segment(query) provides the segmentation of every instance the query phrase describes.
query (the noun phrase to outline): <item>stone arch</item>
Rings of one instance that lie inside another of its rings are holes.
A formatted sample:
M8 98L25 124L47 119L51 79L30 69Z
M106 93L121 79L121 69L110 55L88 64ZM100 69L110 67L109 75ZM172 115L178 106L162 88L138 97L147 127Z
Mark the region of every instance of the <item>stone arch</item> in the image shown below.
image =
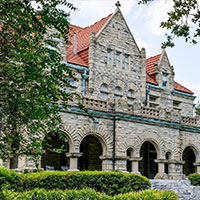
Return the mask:
M188 147L190 147L193 151L195 155L196 162L200 162L200 153L198 152L200 152L198 148L195 144L187 143L189 144L184 144L181 149L181 161L182 159L184 150Z
M103 155L108 155L110 151L111 153L112 151L112 140L111 136L107 134L107 133L102 127L87 126L83 127L77 127L77 134L75 148L78 153L80 150L80 146L82 141L86 136L91 135L92 135L98 138L102 146L103 150Z
M64 133L64 134L68 140L69 146L69 152L73 152L75 149L74 145L76 138L76 131L73 127L68 124L64 123L64 128L60 130Z
M110 79L106 74L102 75L99 75L96 79L96 83L98 83L98 86L97 86L99 89L102 84L105 84L109 87L107 88L109 93L113 92L112 91L110 87L111 80Z
M134 144L135 148L136 152L135 152L138 157L140 154L140 150L144 142L148 141L152 143L156 149L157 155L157 159L165 158L165 146L164 142L161 137L157 134L157 132L146 131L145 133L140 136L139 135L136 141L135 142L135 146Z
M126 90L126 95L128 95L128 91L131 90L133 90L135 93L135 98L137 98L141 100L141 96L142 96L141 90L139 86L140 85L136 85L138 84L132 82L128 82Z

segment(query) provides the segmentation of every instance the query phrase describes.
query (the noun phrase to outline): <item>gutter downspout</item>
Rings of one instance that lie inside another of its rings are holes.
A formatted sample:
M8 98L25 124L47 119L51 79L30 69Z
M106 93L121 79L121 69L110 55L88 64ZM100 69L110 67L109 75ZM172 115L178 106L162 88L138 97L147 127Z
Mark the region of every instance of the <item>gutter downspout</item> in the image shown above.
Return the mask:
M148 97L150 90L148 85L146 85L146 93L145 106L149 105L148 104Z
M86 94L86 81L88 77L87 70L84 70L83 74L82 75L83 80L82 83L82 88L83 86L82 91L82 95L85 96Z
M116 123L115 108L115 101L114 99L114 104L112 105L113 115L113 146L112 161L112 167L114 171L115 169L115 147L116 133Z

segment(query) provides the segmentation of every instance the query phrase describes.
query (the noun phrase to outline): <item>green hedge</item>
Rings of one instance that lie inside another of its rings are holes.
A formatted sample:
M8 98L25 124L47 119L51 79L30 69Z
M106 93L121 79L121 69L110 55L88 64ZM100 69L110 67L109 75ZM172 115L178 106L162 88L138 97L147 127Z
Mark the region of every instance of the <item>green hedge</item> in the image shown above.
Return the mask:
M47 191L43 189L33 189L35 190L27 191L20 193L9 191L4 191L4 200L67 200L98 200L178 200L177 193L176 195L174 191L169 191L148 190L136 193L121 194L113 197L97 192L91 189L84 189L79 191L77 190L68 190L64 191L60 190L55 190Z
M37 188L49 190L56 189L64 190L77 189L91 188L104 193L111 195L136 191L143 190L147 189L151 187L149 180L145 177L139 175L117 172L90 171L80 172L56 172L58 171L50 172L43 172L24 174L17 174L14 172L9 172L8 170L4 173L3 177L13 177L11 178L6 178L7 181L4 181L8 189L13 189L17 191L31 190ZM2 176L1 171L5 170L4 168L0 168L0 177Z
M18 187L23 190L27 190L37 188L43 188L48 190L57 189L65 190L66 189L76 189L91 188L109 195L113 195L121 193L125 193L129 192L142 190L147 189L151 187L149 180L145 177L138 175L124 173L116 172L88 171L83 172L43 172L33 173L21 175L21 186Z
M196 186L200 186L200 174L196 173L192 173L194 174L190 174L188 177L188 178L191 182L192 185Z
M173 191L169 191L153 190L146 190L142 191L133 193L124 194L120 194L116 196L115 196L114 200L178 200L178 195Z
M20 175L13 171L9 171L9 170L3 167L0 167L0 190L3 189L16 189L17 187L17 183L19 183L21 179L20 180Z

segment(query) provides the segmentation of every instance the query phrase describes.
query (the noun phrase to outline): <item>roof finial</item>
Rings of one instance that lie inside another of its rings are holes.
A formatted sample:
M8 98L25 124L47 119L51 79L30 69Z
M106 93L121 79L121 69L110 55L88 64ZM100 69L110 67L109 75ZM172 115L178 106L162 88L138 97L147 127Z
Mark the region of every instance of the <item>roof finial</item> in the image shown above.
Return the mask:
M116 5L116 6L118 9L121 5L119 1L117 1L115 5Z

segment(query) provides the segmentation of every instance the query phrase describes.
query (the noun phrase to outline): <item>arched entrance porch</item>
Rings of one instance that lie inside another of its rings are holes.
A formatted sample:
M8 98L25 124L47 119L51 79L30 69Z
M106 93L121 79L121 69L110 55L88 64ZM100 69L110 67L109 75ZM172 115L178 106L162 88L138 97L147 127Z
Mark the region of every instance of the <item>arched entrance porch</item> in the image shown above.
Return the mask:
M185 161L185 162L183 166L183 174L185 174L187 176L192 173L195 173L196 172L196 168L194 164L196 160L196 157L193 149L189 146L184 149L182 157L183 161Z
M83 171L86 170L96 170L101 171L102 169L102 161L100 158L100 157L103 153L103 149L100 141L96 136L92 135L87 135L82 141L80 147L80 151L82 154L82 155L79 159L79 170Z
M157 159L157 154L155 146L150 142L149 141L145 141L142 145L140 151L140 157L142 157L142 159L139 163L139 170L141 174L151 179L153 179L158 172L158 164L153 160Z
M66 153L69 152L69 142L64 141L59 138L58 134L54 134L49 137L51 138L45 138L44 140L46 144L45 143L44 149L47 151L42 155L41 162L41 167L45 169L46 170L51 170L49 171L58 170L65 171L69 169L69 158L66 157ZM63 149L61 153L59 152L62 148Z

